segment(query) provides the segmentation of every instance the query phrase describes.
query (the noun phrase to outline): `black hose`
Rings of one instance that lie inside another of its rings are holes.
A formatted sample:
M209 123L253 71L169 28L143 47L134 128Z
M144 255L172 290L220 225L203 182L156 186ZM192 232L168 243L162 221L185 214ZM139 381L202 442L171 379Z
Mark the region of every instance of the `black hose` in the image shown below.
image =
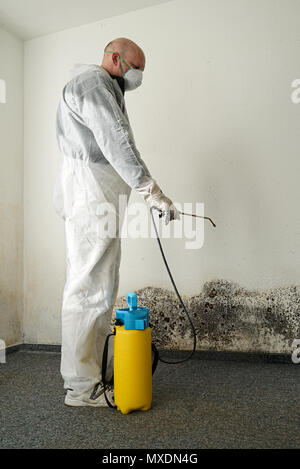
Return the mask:
M174 289L180 303L190 323L193 334L194 340L193 349L186 358L182 359L182 360L170 362L163 359L159 356L159 360L164 363L171 364L178 364L186 361L191 358L194 353L196 349L196 339L197 337L195 328L188 312L178 291L164 254L160 239L158 233L153 214L153 210L156 210L160 212L160 216L162 214L161 210L156 207L152 206L150 209L150 211L154 227L156 233L156 237L158 242L160 251L168 273Z

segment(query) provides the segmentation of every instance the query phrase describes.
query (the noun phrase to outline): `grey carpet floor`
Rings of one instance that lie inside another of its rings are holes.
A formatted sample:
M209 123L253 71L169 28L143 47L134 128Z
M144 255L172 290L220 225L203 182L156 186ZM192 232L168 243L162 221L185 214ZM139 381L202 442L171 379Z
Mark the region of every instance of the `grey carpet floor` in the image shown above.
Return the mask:
M70 408L64 405L64 390L59 371L60 354L52 352L20 351L7 355L7 364L0 364L0 448L65 448L152 449L251 448L300 448L300 436L299 396L300 390L300 365L273 363L204 360L197 355L187 362L176 366L159 363L153 382L153 408L146 412L139 411L126 415L108 408Z

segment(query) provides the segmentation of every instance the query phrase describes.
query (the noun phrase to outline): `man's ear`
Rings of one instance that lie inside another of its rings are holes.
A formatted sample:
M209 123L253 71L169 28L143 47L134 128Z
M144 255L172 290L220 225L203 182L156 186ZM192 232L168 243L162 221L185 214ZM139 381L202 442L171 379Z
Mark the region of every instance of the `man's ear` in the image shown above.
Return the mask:
M115 65L117 65L119 59L120 62L120 60L119 53L115 52L112 54L112 58Z

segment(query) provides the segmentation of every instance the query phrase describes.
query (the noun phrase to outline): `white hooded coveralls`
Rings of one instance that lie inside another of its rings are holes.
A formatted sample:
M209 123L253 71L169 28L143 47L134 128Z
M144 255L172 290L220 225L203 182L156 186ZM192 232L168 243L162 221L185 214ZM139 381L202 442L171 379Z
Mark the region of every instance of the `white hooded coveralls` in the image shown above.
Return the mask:
M110 331L111 316L118 290L120 255L120 238L118 229L115 238L103 237L105 218L100 204L111 203L117 219L117 226L122 215L119 211L119 195L129 196L132 188L141 189L151 186L154 182L136 147L129 121L122 92L116 80L102 67L95 65L87 65L79 69L77 75L64 86L57 113L57 140L63 158L61 168L55 184L54 197L54 206L56 211L65 221L67 271L62 303L62 347L61 370L65 389L72 389L74 396L90 394L96 384L101 381L101 362L105 338ZM108 359L108 379L113 375L112 350L110 348Z

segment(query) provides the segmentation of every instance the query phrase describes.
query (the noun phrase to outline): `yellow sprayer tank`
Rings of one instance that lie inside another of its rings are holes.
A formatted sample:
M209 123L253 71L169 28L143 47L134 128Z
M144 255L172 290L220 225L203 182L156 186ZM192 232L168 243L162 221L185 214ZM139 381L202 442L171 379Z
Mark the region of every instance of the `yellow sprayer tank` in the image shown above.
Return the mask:
M152 401L152 360L151 337L151 330L149 323L148 308L137 307L137 299L135 293L127 293L127 300L129 308L118 309L116 312L116 333L114 339L114 397L116 406L124 415L134 410L150 410Z

